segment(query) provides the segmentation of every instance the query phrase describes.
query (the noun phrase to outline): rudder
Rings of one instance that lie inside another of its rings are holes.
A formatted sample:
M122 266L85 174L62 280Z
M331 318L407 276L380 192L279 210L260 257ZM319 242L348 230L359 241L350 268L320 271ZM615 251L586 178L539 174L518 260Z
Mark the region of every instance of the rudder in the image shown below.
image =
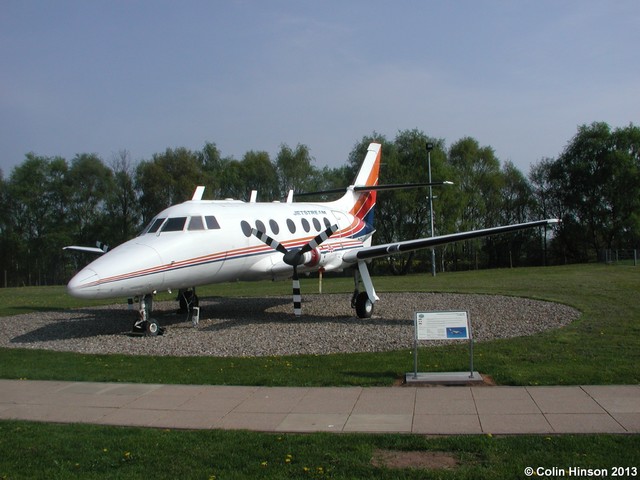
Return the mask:
M346 194L339 200L335 202L333 206L343 211L347 211L362 221L355 236L362 236L373 232L374 211L377 198L377 192L366 190L355 191L353 187L364 187L377 185L379 180L379 171L381 159L381 144L375 143L371 143L367 149L367 153L355 179L354 184L348 187Z

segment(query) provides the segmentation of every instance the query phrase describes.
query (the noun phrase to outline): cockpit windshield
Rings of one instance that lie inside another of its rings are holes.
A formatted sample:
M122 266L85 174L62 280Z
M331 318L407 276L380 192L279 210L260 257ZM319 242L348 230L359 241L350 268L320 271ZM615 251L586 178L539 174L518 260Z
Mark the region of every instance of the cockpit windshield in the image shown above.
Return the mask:
M196 216L188 217L184 217L173 217L169 218L163 217L154 218L150 223L143 231L141 235L150 234L155 234L169 232L180 232L185 230L185 225L187 225L187 231L193 231L216 230L221 228L217 220L214 216L204 216L204 220L202 216Z
M176 217L172 218L169 218L163 226L161 231L162 233L167 232L175 232L183 230L186 222L187 217Z
M152 221L149 225L143 232L143 234L150 233L156 233L159 229L162 224L166 219L167 218L157 218L153 220Z

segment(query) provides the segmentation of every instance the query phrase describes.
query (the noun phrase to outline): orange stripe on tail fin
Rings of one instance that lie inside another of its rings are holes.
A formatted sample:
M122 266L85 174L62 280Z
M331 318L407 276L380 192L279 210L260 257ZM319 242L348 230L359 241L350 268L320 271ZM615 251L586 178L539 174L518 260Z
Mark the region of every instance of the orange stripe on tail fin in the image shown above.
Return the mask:
M370 143L367 154L355 180L353 187L368 186L374 186L378 184L380 163L381 159L381 145L376 143ZM355 194L355 201L353 206L349 212L365 222L370 226L373 224L373 215L377 197L377 191L363 191Z
M374 186L378 184L382 144L375 143L371 143L368 148L365 158L355 179L354 184L347 188L345 195L337 201L326 204L332 208L345 212L348 212L356 217L360 221L354 232L350 237L360 237L373 232L374 209L377 197L377 192L365 190L355 191L355 187L361 187Z

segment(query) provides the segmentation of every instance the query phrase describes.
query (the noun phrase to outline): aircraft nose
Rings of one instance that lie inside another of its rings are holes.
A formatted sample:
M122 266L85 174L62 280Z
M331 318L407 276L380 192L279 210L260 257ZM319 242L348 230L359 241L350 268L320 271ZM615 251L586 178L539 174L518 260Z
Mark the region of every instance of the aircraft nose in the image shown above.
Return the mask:
M90 268L84 268L73 277L69 282L67 286L67 290L70 295L79 298L91 298L98 289L100 277L95 271Z

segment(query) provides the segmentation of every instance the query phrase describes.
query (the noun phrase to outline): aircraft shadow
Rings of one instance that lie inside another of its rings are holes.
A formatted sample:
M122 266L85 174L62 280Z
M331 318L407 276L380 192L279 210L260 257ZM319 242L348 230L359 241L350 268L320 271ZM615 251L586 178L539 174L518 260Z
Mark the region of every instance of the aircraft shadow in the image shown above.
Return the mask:
M126 309L100 308L59 311L55 312L55 316L59 318L9 340L11 344L25 344L88 338L102 336L129 335L137 314ZM152 316L159 319L161 326L169 326L186 321L187 315L178 315L174 312L160 310Z
M209 297L201 300L201 322L214 321L213 325L201 326L201 330L208 331L220 331L245 325L288 324L296 325L325 323L360 325L406 325L414 322L409 319L397 319L383 318L375 315L371 318L365 319L358 318L350 307L348 296L338 299L333 295L311 295L303 298L302 311L302 317L294 317L291 297L241 298L217 297Z

